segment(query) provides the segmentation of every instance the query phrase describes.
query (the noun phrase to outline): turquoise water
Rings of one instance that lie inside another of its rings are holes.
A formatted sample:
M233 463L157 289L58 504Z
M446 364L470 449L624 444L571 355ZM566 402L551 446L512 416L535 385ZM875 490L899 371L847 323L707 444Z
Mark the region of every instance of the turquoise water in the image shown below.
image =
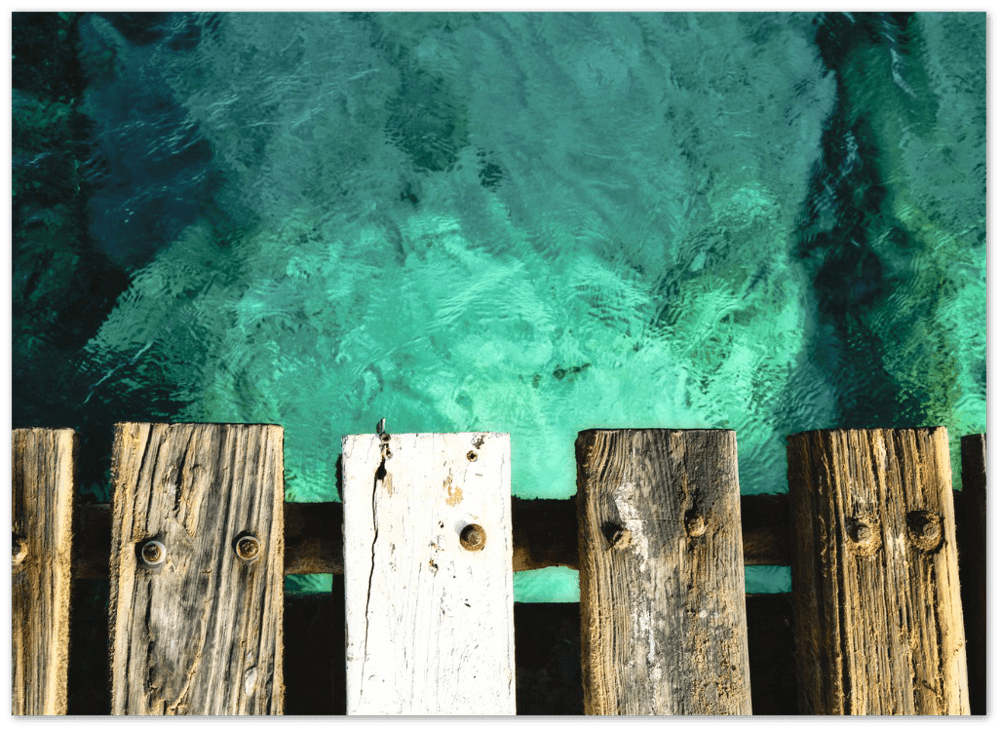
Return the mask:
M15 221L15 425L57 423L96 431L124 418L281 423L285 427L286 499L301 501L335 500L335 466L342 434L372 432L381 417L391 432L492 430L511 433L514 496L564 499L575 492L574 440L578 430L595 427L733 428L737 431L742 492L785 491L784 436L814 428L947 425L958 474L958 437L985 430L985 14L165 14L149 17L91 14L67 17L81 82L66 112L88 121L77 155L87 236L63 244ZM32 310L33 245L73 251L55 262L107 286L105 307L67 306L56 322ZM517 575L519 600L577 599L572 571ZM67 361L42 396L29 394L45 375L30 364L51 347ZM14 118L49 129L56 121L34 122L35 97L19 85L15 58ZM748 590L787 589L787 571L749 571ZM53 219L53 203L17 197L18 143L15 135L15 206L34 205ZM101 464L83 487L103 495ZM55 343L68 321L78 333L72 345Z

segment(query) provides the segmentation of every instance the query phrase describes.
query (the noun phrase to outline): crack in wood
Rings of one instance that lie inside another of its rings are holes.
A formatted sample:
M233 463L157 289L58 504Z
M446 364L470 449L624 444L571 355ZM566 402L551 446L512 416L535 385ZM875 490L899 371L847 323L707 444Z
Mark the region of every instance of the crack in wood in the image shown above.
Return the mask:
M371 567L368 579L368 586L366 599L365 618L364 657L362 661L362 681L360 692L363 696L364 684L364 670L368 655L368 640L370 617L370 605L376 558L376 546L379 534L377 511L377 498L379 486L383 484L387 476L386 459L387 443L383 442L382 450L382 458L373 478L372 503L372 515L374 534L372 539L371 558Z

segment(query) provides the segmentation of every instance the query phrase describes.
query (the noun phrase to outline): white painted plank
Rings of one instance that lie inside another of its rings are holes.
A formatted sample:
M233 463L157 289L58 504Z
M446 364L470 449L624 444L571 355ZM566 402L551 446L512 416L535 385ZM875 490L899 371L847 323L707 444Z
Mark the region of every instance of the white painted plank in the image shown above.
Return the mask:
M378 435L347 436L343 439L345 588L347 643L347 710L349 714L463 714L494 715L515 713L510 456L509 434L492 433L392 435L388 440L389 458ZM485 546L477 551L464 548L461 537L463 530L475 523L485 531Z

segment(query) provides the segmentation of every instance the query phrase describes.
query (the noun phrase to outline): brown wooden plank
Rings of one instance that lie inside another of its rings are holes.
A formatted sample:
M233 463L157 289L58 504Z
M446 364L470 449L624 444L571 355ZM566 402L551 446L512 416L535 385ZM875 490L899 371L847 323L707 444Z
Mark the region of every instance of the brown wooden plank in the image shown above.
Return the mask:
M943 428L810 431L788 438L788 468L793 540L793 585L801 712L807 714L969 714L969 706L947 431Z
M113 714L274 714L282 712L283 508L282 427L269 425L161 424L117 423L113 456L113 502L110 624ZM257 539L256 558L252 543L246 537Z
M12 438L12 715L65 714L67 709L67 678L69 647L69 617L71 585L72 520L75 432L68 429L56 430L34 428L13 430Z
M986 434L963 436L961 440L963 494L962 507L964 518L959 535L962 602L965 624L971 714L984 716L987 712L986 665L987 627L986 614L986 562L987 552L986 529Z
M751 712L736 440L735 432L720 430L589 430L577 437L582 665L586 713L590 714L747 714Z

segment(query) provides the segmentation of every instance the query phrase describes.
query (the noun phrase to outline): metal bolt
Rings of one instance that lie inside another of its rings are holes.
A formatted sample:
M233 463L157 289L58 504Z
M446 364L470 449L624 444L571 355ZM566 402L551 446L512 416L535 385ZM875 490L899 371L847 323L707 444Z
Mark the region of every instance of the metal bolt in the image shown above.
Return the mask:
M142 547L140 553L142 561L148 566L152 567L160 564L164 562L166 554L165 546L162 542L155 540L148 540Z
M23 563L27 555L27 541L24 536L16 534L12 536L12 568L16 567Z
M484 529L478 524L469 524L464 528L460 534L460 541L463 547L469 551L480 551L485 547L486 539L486 534Z
M694 512L689 512L685 518L685 528L689 537L695 538L704 535L707 527L704 518L701 514Z
M471 462L473 462L477 460L478 456L476 452L470 450L467 454L467 459Z
M933 512L923 510L910 512L906 518L910 539L918 549L929 552L935 550L943 541L940 515Z
M880 547L881 539L875 527L867 517L847 517L845 524L845 530L849 541L849 546L853 547L860 556L870 556Z
M261 550L259 540L255 537L251 535L244 535L238 539L235 546L235 550L238 557L245 562L249 563L257 559L260 555Z
M870 525L861 521L854 521L848 525L847 532L851 540L859 544L871 541L872 531Z

